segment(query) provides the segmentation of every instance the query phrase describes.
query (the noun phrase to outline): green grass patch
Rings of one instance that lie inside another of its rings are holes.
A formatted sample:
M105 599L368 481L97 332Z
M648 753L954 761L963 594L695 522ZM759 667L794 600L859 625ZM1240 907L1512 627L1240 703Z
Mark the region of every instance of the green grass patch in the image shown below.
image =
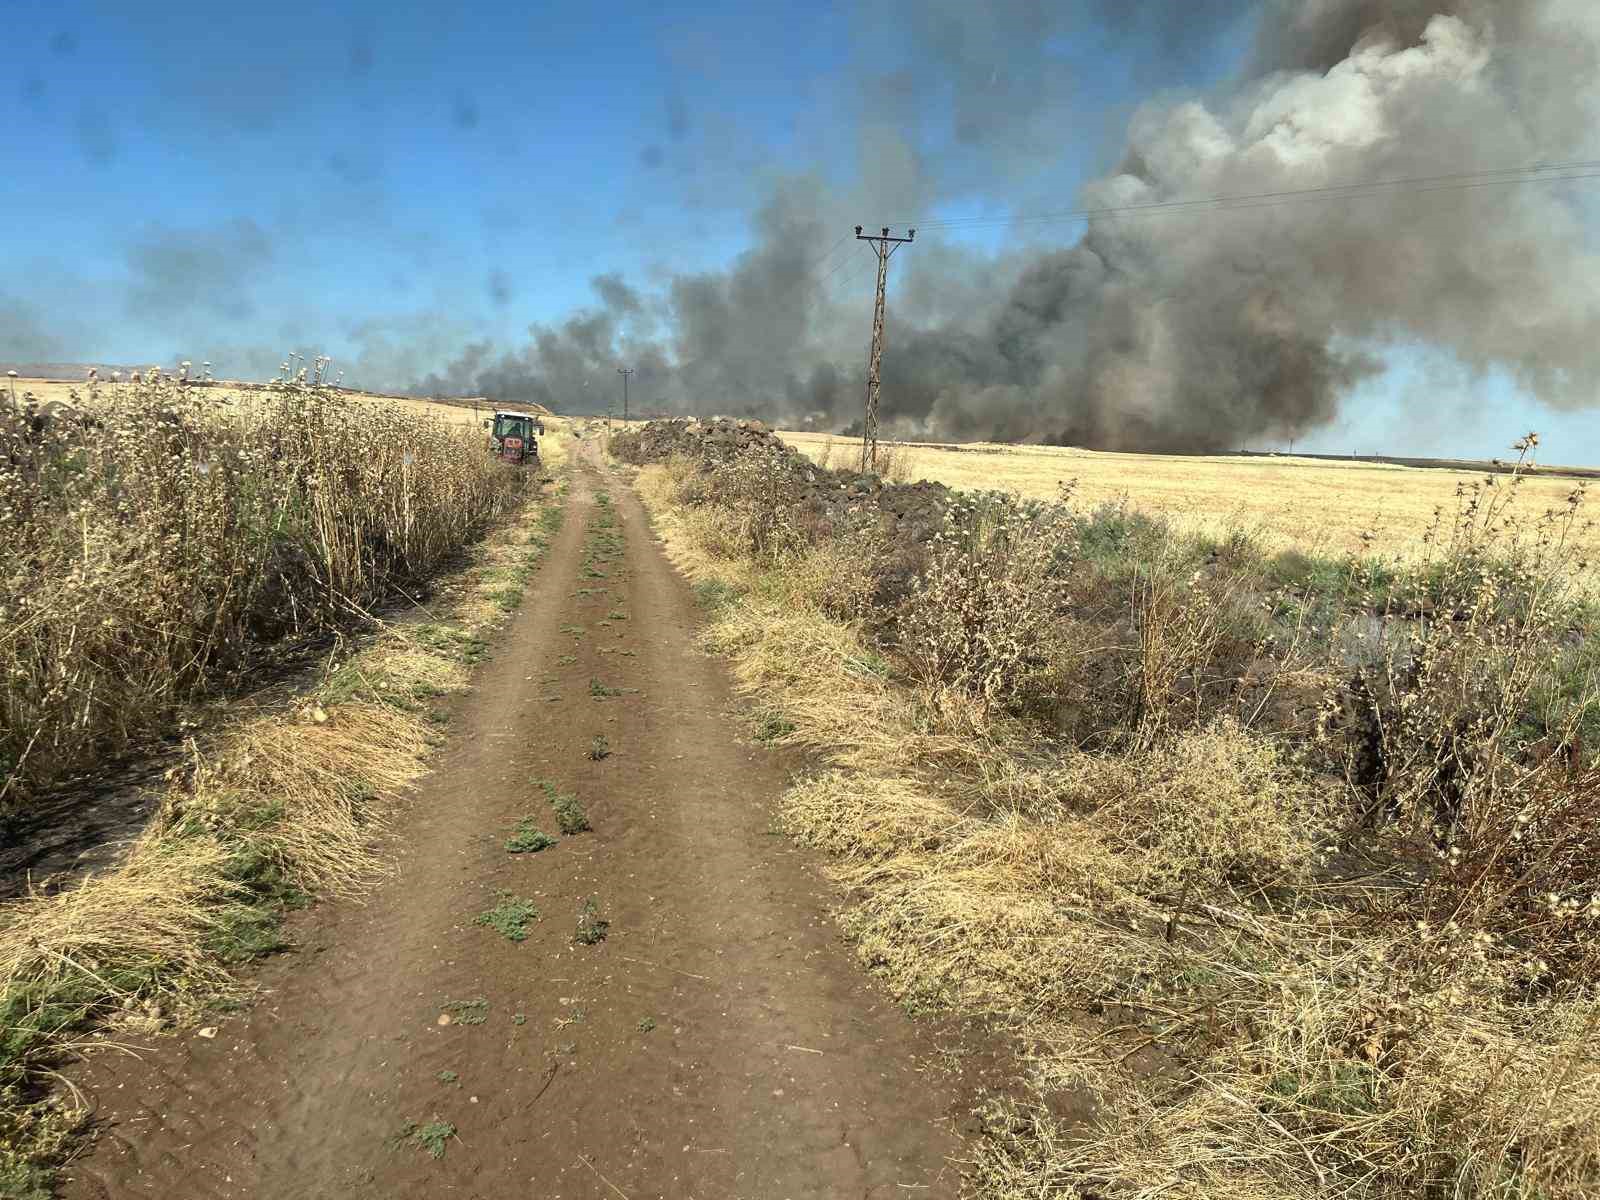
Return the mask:
M539 918L538 910L532 902L507 891L499 891L495 905L481 913L473 921L474 925L490 928L512 942L523 942L528 935L530 925Z
M469 1000L447 1002L443 1007L444 1011L450 1015L454 1024L474 1026L481 1025L486 1021L489 1005L485 998L480 997Z
M558 827L563 835L571 836L591 829L585 811L575 795L560 792L551 781L539 781L556 816Z
M216 925L206 939L207 948L225 963L236 965L288 948L291 943L282 933L281 911L275 906L240 904L230 904L216 913Z
M756 726L755 735L757 740L763 743L772 743L795 731L795 724L782 714L771 710L763 710L756 718Z
M513 854L536 853L557 844L557 840L545 834L536 827L532 817L521 820L511 837L505 843L506 851Z
M698 582L694 585L693 590L697 604L711 612L718 612L739 600L739 590L719 580L707 579Z
M485 658L489 648L485 639L460 628L440 623L426 623L402 628L402 635L420 648L451 658L468 665L473 665Z
M510 586L497 589L489 593L488 598L493 604L504 612L512 612L519 608L522 602L523 588L515 586Z
M13 1200L51 1200L58 1194L54 1185L55 1173L71 1159L75 1140L82 1127L83 1118L46 1104L28 1104L15 1089L0 1087L0 1196Z
M536 522L540 530L547 535L553 536L563 525L565 513L564 507L559 504L541 506Z
M584 903L578 915L575 939L578 943L586 945L595 945L606 939L610 922L600 915L598 903L594 897L590 897Z
M436 1160L444 1158L448 1141L456 1135L456 1127L450 1123L436 1119L424 1124L408 1121L402 1129L391 1141L393 1146L408 1145L425 1151Z

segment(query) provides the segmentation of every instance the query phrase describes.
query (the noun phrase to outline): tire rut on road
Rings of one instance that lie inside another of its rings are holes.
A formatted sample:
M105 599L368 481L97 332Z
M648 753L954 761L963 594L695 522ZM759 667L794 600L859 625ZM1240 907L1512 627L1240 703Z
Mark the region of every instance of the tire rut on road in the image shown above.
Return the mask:
M320 905L296 927L301 949L262 968L263 998L206 1041L187 1036L154 1046L139 1060L97 1055L81 1081L99 1104L99 1142L69 1173L68 1197L674 1197L946 1197L959 1193L953 1089L926 1063L929 1041L860 971L827 912L832 898L803 853L772 830L787 772L779 758L742 742L726 671L696 647L693 598L653 538L638 502L584 443L574 471L567 519L527 597L453 720L451 740L394 834L396 870L365 903ZM503 845L522 820L555 835L546 785L581 802L592 827L538 853L508 854ZM471 922L504 892L532 901L541 914L520 943ZM409 1123L453 1127L437 1160L416 1141L395 1139ZM591 945L574 938L585 902L610 925ZM611 753L589 757L602 735Z

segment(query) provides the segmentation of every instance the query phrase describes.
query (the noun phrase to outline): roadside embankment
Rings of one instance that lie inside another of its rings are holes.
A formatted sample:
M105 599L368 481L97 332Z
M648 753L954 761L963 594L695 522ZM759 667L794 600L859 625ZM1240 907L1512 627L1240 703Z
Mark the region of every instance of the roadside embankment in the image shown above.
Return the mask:
M786 798L790 833L831 851L859 955L911 1009L976 1014L1016 1032L1033 1050L1027 1073L986 1108L970 1168L980 1194L1233 1197L1593 1196L1600 1182L1600 851L1596 621L1562 533L1580 510L1525 515L1503 483L1472 494L1415 571L1380 571L1369 561L1267 553L1242 534L1218 540L1184 535L1124 505L1088 511L996 493L947 493L929 537L897 535L858 477L791 463L756 428L682 424L613 437L673 554L714 611L705 644L728 657L758 707L757 736L814 752L820 768ZM826 495L819 520L800 497Z
M117 396L77 430L50 431L51 442L12 442L6 503L27 505L27 540L6 546L9 568L36 576L40 586L5 603L22 617L4 633L13 671L7 710L33 722L27 743L8 725L9 745L52 747L25 779L36 787L57 767L80 766L182 710L185 752L155 786L154 817L112 867L29 891L0 907L0 1195L44 1195L86 1113L53 1068L74 1045L113 1045L191 1020L238 988L232 967L283 946L282 916L317 895L359 893L386 869L374 843L437 745L447 697L466 688L497 624L516 608L561 516L561 492L547 476L510 474L488 460L480 440L393 413L350 412L318 393L282 394L247 423L183 408L142 448L134 431L193 398L154 392ZM259 646L321 627L338 634L321 664L251 691L248 669ZM426 591L406 612L381 621L367 609L380 598ZM109 735L94 728L104 712L121 715ZM209 691L231 672L227 695Z

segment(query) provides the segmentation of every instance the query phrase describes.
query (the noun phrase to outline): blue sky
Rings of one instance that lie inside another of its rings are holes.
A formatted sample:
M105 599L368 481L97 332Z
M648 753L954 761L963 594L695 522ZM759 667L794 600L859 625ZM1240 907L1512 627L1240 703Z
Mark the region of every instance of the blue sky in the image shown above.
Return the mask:
M1012 164L966 153L940 92L922 90L899 109L892 87L862 95L866 66L892 79L922 44L897 37L895 13L880 3L160 5L8 0L1 18L9 69L0 85L0 359L168 362L203 358L242 374L266 372L286 350L323 350L352 363L362 346L389 371L421 375L468 341L519 342L530 324L557 321L593 298L590 279L618 271L638 287L669 274L717 270L751 243L751 213L776 175L814 174L845 192L866 182L870 199L905 208L900 196L870 194L856 129L864 118L887 120L938 163L938 193L930 208L859 214L869 225L879 219L1039 210L1071 206L1077 185L1106 168L1130 113L1155 88L1203 89L1229 77L1249 40L1242 25L1157 52L1092 27L1043 48L1047 78L1019 77L1020 89L1066 81L1070 128L1045 130L1036 158ZM1397 371L1361 388L1340 425L1302 444L1341 451L1368 448L1403 424L1415 448L1450 453L1494 453L1524 426L1547 429L1547 459L1600 459L1600 425L1590 414L1553 419L1503 380L1455 378L1462 389L1447 423L1427 420L1426 380L1438 378L1426 355L1396 351ZM870 261L846 268L832 282L870 305ZM1011 235L992 227L965 235L978 248L1003 249Z

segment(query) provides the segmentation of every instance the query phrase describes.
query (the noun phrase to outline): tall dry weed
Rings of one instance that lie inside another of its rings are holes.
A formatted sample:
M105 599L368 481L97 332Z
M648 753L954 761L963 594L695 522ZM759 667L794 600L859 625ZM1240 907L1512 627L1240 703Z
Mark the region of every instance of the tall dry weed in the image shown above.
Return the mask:
M956 691L1004 711L1024 712L1056 697L1082 646L1075 645L1066 622L1069 575L1076 551L1075 527L1066 509L997 494L958 499L949 509L923 572L913 583L894 620L898 644L914 677L933 696Z
M1274 564L1232 542L1210 550L1173 544L1131 511L1079 519L1058 560L976 522L929 557L942 603L910 618L947 649L921 660L908 638L886 645L872 619L844 620L821 600L851 559L820 557L827 544L755 563L726 541L714 555L716 509L672 509L688 471L649 497L660 521L687 542L679 561L740 597L716 608L707 643L731 656L741 683L828 764L785 797L785 826L835 855L834 874L853 898L845 920L863 959L905 1004L989 1015L1033 1044L1022 1101L997 1102L986 1114L971 1173L978 1195L1268 1198L1462 1196L1583 1200L1600 1190L1600 1016L1591 982L1599 783L1583 735L1595 692L1581 644L1593 621L1564 591L1563 540L1557 512L1539 529L1513 525L1507 507L1463 502L1478 532L1444 537L1440 555L1412 578L1380 581L1397 608L1373 616L1369 591L1309 560L1294 572L1382 629L1378 659L1360 659L1374 693L1387 833L1352 829L1350 797L1310 722L1240 724L1268 707L1258 692L1285 678L1316 698L1349 677L1348 646L1273 608ZM1080 687L1106 733L1091 752L1054 739L1049 723L1008 718L1015 685L1083 656L1094 666L1043 687ZM994 655L994 645L1035 647L1064 610L1082 624L1061 658ZM1070 1092L1086 1115L1064 1124L1055 1102Z
M1407 898L1407 915L1488 931L1520 956L1523 987L1600 983L1600 770L1594 734L1600 727L1600 680L1583 647L1597 632L1587 595L1579 588L1574 533L1584 518L1582 488L1575 489L1564 506L1530 517L1518 505L1520 473L1461 487L1456 513L1440 516L1429 536L1435 551L1414 586L1416 616L1404 636L1391 639L1360 693L1363 739L1345 760L1355 787L1380 827L1423 849L1430 861L1423 886Z
M85 403L93 424L62 423L40 435L18 422L0 425L0 602L0 770L6 780L2 802L9 803L147 732L223 673L244 668L261 648L285 636L335 625L432 570L506 508L522 483L514 472L489 460L475 432L391 407L354 402L326 388L288 384L224 401L213 391L162 380L100 389Z

